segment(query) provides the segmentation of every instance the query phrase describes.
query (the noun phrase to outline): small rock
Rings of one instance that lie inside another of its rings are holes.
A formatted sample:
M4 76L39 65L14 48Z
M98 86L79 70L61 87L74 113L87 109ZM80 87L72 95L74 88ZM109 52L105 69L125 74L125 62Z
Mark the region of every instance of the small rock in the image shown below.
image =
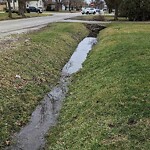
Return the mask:
M25 43L29 42L29 39L27 39L26 38Z
M21 79L21 76L20 75L16 75L15 77Z
M7 144L5 145L9 146L10 145L10 141L8 140L4 142Z

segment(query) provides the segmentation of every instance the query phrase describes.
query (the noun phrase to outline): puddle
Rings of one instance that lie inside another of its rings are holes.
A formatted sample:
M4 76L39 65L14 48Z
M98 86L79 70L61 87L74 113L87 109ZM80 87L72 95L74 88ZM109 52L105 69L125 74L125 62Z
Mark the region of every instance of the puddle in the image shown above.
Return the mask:
M82 69L82 64L85 60L89 51L91 50L93 45L96 44L96 38L91 37L87 37L82 41L79 44L76 50L73 54L68 62L64 67L62 70L62 72L60 80L57 86L56 86L45 96L40 105L36 107L35 111L32 114L31 118L29 122L20 132L16 134L14 138L15 139L14 143L16 144L6 149L17 150L32 150L43 149L45 142L44 137L50 128L56 125L58 116L61 108L62 102L66 95L68 90L68 86L70 83L71 74L75 73L80 70L81 67Z

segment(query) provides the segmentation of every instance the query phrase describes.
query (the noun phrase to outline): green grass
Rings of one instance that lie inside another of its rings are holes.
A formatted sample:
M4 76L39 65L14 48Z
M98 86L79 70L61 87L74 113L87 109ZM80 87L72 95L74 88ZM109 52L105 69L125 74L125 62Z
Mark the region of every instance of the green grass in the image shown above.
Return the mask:
M115 21L114 18L114 16L112 16L105 14L104 17L106 21ZM127 17L122 17L118 16L118 21L129 21Z
M94 47L80 72L76 74L72 82L68 96L64 102L64 103L57 126L50 130L47 139L48 140L47 149L52 150L127 150L146 150L150 149L150 101L149 103L150 97L150 28L149 24L144 24L112 24L107 28L102 31L98 37L98 43Z
M95 20L96 21L104 21L104 17L99 15L94 15L90 14L92 15L87 15L77 16L70 19L76 20L80 20L91 21Z
M79 20L92 21L114 21L114 16L111 16L106 14L104 15L84 15L71 18L71 19L75 20ZM118 17L118 21L128 21L126 17Z
M27 18L36 17L48 16L52 15L50 14L36 13L27 13L25 14ZM8 13L0 13L0 21L3 20L10 20L11 18L8 17ZM19 15L15 13L12 13L12 19L21 19L22 17Z
M47 27L39 31L34 32L29 34L21 35L18 42L14 42L13 45L8 47L9 48L0 49L0 88L0 149L2 149L7 145L11 144L11 136L23 126L27 123L30 116L35 107L42 99L45 94L50 91L52 87L54 87L60 77L60 73L62 68L69 58L75 49L77 45L88 33L88 32L85 26L81 24L63 23L59 23L55 24L51 24ZM22 78L17 78L16 75L18 75Z

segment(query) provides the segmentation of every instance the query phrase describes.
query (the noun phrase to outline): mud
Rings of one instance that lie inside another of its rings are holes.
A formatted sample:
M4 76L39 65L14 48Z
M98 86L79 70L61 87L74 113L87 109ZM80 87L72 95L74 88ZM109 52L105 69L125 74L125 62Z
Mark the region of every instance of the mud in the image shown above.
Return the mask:
M97 35L99 32L100 31L106 28L106 27L99 24L85 24L85 25L90 32L88 36L89 37L97 37Z
M96 44L96 38L91 37L87 37L87 38L80 42L76 50L62 70L61 77L59 83L45 96L40 105L36 107L35 111L33 112L30 120L28 124L18 133L13 137L14 141L14 144L10 147L6 149L17 150L34 150L43 149L45 144L45 142L44 137L50 128L56 125L59 114L62 104L63 101L67 93L68 89L68 85L70 84L71 76L72 74L77 72L78 71L82 68L82 64L85 60L89 51L91 50L93 45Z

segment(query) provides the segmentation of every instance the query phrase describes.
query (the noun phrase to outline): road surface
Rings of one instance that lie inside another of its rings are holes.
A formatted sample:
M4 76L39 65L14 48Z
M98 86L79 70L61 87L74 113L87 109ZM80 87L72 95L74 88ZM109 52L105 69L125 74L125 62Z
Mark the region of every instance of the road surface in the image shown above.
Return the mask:
M36 29L38 29L48 24L49 23L63 21L65 19L81 15L81 13L53 13L53 16L36 17L32 18L19 19L15 20L10 20L0 21L0 38L1 38L8 35L13 34L20 33Z

